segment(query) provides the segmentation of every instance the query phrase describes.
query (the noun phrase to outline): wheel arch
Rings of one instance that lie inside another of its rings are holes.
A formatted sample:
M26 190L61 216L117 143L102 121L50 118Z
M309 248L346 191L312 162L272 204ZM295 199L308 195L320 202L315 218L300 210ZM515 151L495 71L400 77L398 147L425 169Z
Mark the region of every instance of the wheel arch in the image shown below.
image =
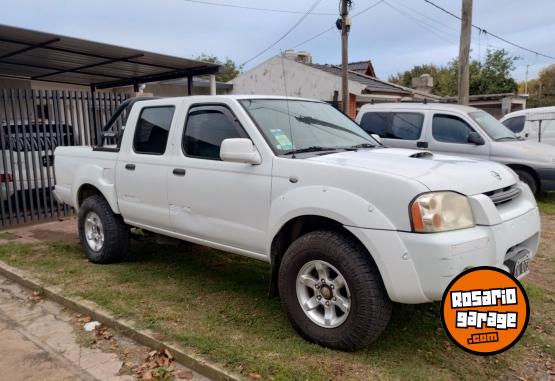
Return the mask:
M358 244L361 249L365 251L373 265L379 270L374 259L371 254L359 239L340 222L334 219L325 216L312 214L293 217L284 223L272 239L270 250L271 276L269 290L269 296L278 296L278 291L277 280L280 266L283 256L289 247L295 240L304 235L313 231L324 230L337 232L348 237Z
M514 170L520 170L525 171L531 175L534 178L538 192L541 191L541 181L537 172L535 169L529 166L521 164L507 164L508 167Z
M107 196L102 190L101 188L90 182L86 182L79 185L75 197L75 205L77 210L81 207L82 203L89 197L94 195L98 195L102 197L107 201L111 208L114 213L119 214L120 212L115 199Z

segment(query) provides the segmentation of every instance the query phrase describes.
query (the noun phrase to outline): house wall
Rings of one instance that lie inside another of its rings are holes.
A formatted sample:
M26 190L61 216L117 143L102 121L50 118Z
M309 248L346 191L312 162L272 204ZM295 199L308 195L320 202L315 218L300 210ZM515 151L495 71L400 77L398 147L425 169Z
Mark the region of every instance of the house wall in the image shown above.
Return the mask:
M329 102L333 100L334 91L339 91L339 99L341 99L341 79L340 77L306 65L288 59L284 59L280 56L275 56L252 69L240 75L233 80L233 94L246 94L287 96L317 99ZM349 92L355 94L361 94L365 86L357 82L349 81ZM287 93L284 91L287 86ZM285 83L284 80L284 71L285 73Z

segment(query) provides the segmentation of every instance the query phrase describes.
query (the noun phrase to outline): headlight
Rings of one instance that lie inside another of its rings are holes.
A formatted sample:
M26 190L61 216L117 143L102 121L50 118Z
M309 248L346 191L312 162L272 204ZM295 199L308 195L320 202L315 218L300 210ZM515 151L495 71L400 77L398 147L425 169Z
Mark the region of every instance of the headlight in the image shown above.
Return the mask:
M473 227L475 225L472 211L467 198L460 194L453 192L432 192L421 195L414 200L410 206L411 220L413 231L423 233L442 232Z

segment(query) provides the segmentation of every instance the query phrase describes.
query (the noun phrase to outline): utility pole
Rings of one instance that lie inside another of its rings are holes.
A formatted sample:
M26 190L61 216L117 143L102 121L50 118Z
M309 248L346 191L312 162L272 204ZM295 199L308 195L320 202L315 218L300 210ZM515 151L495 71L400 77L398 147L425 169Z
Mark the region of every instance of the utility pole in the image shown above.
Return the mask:
M461 33L460 38L459 61L458 86L458 103L464 105L469 105L469 61L472 24L472 0L462 0L462 10Z
M528 64L526 65L526 69L525 86L524 95L527 96L528 94L528 80L529 68L530 64Z
M349 99L348 76L348 36L351 25L351 20L349 16L349 8L351 4L351 0L341 0L341 12L340 27L341 31L342 51L342 63L341 67L342 71L342 104L343 112L348 115L349 109ZM339 19L338 22L339 25Z

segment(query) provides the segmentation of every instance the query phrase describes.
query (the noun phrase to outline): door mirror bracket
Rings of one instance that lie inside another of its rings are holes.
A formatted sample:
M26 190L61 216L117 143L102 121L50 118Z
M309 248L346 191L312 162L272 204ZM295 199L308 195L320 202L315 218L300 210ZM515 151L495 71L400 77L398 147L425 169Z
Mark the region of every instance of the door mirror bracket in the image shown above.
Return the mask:
M480 136L477 132L473 131L474 132L470 132L468 136L468 142L477 145L484 145L485 143L484 139Z

